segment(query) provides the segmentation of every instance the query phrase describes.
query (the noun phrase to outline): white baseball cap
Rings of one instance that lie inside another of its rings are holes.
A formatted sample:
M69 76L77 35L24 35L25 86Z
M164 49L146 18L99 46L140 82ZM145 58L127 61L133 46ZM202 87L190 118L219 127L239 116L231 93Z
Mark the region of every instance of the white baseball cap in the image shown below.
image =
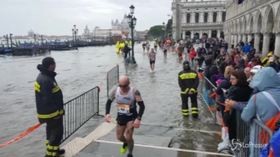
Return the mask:
M251 73L255 74L263 67L261 65L257 65L253 67L250 71Z

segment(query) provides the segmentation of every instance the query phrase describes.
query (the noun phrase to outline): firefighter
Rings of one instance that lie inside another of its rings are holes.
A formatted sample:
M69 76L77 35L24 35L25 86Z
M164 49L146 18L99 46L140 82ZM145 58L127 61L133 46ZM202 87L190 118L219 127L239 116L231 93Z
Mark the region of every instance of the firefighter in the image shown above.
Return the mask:
M198 118L197 96L197 90L199 83L198 73L190 68L190 64L188 61L184 61L183 64L183 69L178 75L178 82L181 89L182 110L182 115L186 117L190 115L195 118ZM191 108L188 107L188 100L189 96L191 100Z
M62 92L57 83L55 79L56 73L54 72L56 67L55 60L51 57L47 57L42 60L42 64L39 64L37 67L40 72L37 78L34 86L35 90L36 104L37 112L37 116L41 124L46 122L46 153L45 157L58 157L61 155L65 154L65 150L59 148L59 146L63 137L63 116L64 112L63 105L63 96Z

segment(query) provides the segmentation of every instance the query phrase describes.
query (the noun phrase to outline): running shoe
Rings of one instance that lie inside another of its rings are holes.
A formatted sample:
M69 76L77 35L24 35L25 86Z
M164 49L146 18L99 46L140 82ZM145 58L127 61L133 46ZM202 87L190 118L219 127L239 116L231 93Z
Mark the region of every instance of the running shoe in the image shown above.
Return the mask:
M120 154L122 154L122 155L126 153L128 148L128 147L127 143L123 143L123 145L120 149Z

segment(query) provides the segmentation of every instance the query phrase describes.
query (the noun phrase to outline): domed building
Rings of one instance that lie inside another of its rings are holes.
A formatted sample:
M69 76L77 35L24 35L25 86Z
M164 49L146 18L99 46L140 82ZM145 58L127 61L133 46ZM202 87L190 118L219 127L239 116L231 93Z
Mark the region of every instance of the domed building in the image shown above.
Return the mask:
M117 30L122 32L129 33L130 29L129 27L127 15L125 14L122 20L121 21L120 23L118 19L114 20L116 21L112 20L111 24L112 28L112 30Z

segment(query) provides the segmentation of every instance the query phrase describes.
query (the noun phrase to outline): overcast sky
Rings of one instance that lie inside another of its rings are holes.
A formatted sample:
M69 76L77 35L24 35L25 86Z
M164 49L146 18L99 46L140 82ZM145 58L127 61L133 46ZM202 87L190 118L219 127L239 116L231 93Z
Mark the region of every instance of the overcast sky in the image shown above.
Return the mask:
M29 30L32 30L37 33L47 35L71 35L71 30L74 24L76 24L79 30L79 35L86 25L92 30L96 26L103 28L111 28L111 23L112 19L122 19L125 13L129 13L129 7L132 3L135 7L135 15L137 19L137 23L136 30L143 30L148 29L152 26L161 24L167 21L171 12L171 6L172 0L1 0L0 11L0 35L11 33L15 35L26 35Z

